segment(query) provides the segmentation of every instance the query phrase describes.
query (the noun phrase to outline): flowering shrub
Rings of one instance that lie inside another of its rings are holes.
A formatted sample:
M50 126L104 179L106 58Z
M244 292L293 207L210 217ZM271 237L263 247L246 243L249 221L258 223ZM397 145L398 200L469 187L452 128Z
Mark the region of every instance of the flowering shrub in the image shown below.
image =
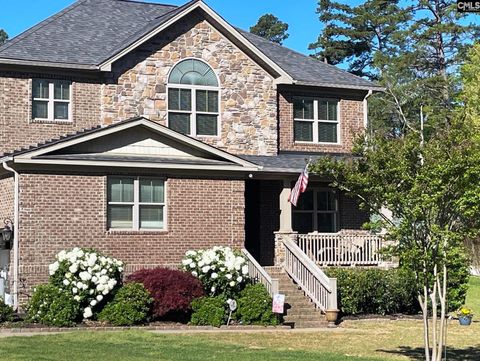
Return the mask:
M70 251L63 250L56 255L56 261L49 266L50 280L51 284L72 295L73 299L78 303L85 319L91 318L94 313L94 307L103 301L120 282L123 269L123 263L115 259L104 256L93 250L75 248Z
M469 308L465 306L462 306L457 312L457 316L460 317L469 317L469 318L473 317L473 311Z
M140 270L134 273L127 278L127 282L140 282L149 291L154 300L153 309L153 316L157 318L174 318L178 320L186 319L191 310L191 303L193 299L203 296L204 294L202 285L199 280L188 273L179 270L175 270L164 268L157 268L153 269L146 269Z
M99 314L98 319L103 321L107 321L116 326L127 326L141 323L146 321L148 316L153 299L151 298L149 293L142 284L134 282L125 285L118 290L115 295L113 300L107 304Z
M219 247L217 246L210 249L195 251L187 251L182 262L182 269L189 272L200 279L207 293L211 295L223 295L227 297L233 296L241 290L247 281L248 269L245 257L238 252L234 251L229 247Z
M41 323L50 326L73 326L77 320L79 313L79 304L73 299L72 295L54 285L48 284L46 285L40 285L36 287L32 296L26 308L28 319L30 322Z

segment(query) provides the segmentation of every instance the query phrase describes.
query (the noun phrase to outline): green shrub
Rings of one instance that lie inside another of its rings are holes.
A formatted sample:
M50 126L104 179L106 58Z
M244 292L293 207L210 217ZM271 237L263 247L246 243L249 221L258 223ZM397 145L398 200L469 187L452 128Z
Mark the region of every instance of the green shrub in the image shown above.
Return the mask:
M338 295L338 299L339 307L343 315L376 314L382 315L400 313L413 314L418 313L419 307L416 294L415 279L413 274L407 270L401 269L382 270L378 269L357 269L333 268L326 271L329 277L337 277Z
M28 320L32 322L44 324L50 326L73 326L78 319L79 311L79 304L73 299L72 295L52 285L48 284L37 286L27 306L27 310Z
M227 307L226 299L220 295L215 297L206 297L198 298L192 301L192 309L193 311L191 319L191 325L209 325L219 327L223 324L225 324L228 318Z
M470 263L466 255L466 253L463 247L454 247L448 251L447 256L447 293L448 311L451 312L458 310L465 302L470 276L469 267Z
M148 292L142 284L134 282L125 285L116 293L112 301L107 304L99 314L99 320L107 321L116 326L127 326L142 323L146 321L150 311L153 300Z
M247 285L245 289L241 291L238 301L238 308L236 314L237 319L242 321L243 324L277 325L279 323L276 315L272 311L272 299L265 287L262 284L259 283Z
M13 313L14 315L13 308L10 306L5 304L2 298L0 296L0 323L1 323L14 320L13 319Z

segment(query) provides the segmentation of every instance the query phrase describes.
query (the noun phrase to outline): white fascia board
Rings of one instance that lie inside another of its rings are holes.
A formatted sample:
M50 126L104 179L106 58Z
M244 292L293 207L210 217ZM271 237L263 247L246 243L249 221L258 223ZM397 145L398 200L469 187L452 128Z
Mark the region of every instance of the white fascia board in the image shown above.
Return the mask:
M140 162L101 161L77 160L49 159L25 159L15 158L13 162L19 164L42 165L52 165L75 166L104 167L136 168L163 169L194 170L223 171L255 172L259 170L259 167L245 167L232 165L232 166L199 165L191 164L160 163Z
M144 118L139 118L138 120L100 129L91 134L89 134L67 141L61 142L35 151L24 153L14 158L19 159L31 159L58 150L82 143L131 128L140 125L144 126L170 138L178 141L191 147L202 150L207 153L215 155L219 157L248 168L254 168L258 169L258 165L221 150L197 140L176 132L166 127L162 126Z
M112 57L108 59L99 65L100 71L111 71L111 67L112 63L124 56L159 33L185 16L194 10L200 8L216 21L235 37L238 41L248 48L251 52L257 56L281 76L283 82L291 84L293 83L293 78L249 41L225 20L207 5L202 1L198 1L185 9L152 31L136 41L132 44Z

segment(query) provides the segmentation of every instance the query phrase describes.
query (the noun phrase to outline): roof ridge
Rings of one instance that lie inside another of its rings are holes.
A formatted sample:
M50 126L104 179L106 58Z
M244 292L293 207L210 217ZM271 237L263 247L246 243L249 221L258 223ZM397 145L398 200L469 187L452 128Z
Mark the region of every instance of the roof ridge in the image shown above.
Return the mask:
M22 32L9 41L8 41L0 47L0 54L4 50L24 39L26 36L34 33L45 26L49 24L53 21L61 17L72 10L89 0L79 0L65 8L59 12L52 15L39 23L34 25L26 30Z
M173 7L175 8L179 6L175 5L162 3L157 3L145 1L137 0L113 0L111 1L125 2L141 4L155 5L164 6Z

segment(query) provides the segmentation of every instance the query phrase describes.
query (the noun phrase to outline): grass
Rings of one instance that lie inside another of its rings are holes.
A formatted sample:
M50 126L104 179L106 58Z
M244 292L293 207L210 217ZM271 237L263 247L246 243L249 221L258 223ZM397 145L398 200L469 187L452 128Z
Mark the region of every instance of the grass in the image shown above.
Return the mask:
M226 360L230 361L243 360L277 360L282 361L297 360L350 361L411 360L421 359L423 351L422 324L417 320L392 321L388 320L345 321L339 328L332 330L313 331L237 332L218 332L165 334L136 331L114 332L98 332L80 331L64 334L23 337L13 337L0 339L0 360L34 360L67 360L71 361L84 360L121 360L134 361L157 360L162 361ZM480 278L472 278L466 304L476 312L476 321L469 327L461 327L456 320L448 321L448 361L480 361L480 289Z

